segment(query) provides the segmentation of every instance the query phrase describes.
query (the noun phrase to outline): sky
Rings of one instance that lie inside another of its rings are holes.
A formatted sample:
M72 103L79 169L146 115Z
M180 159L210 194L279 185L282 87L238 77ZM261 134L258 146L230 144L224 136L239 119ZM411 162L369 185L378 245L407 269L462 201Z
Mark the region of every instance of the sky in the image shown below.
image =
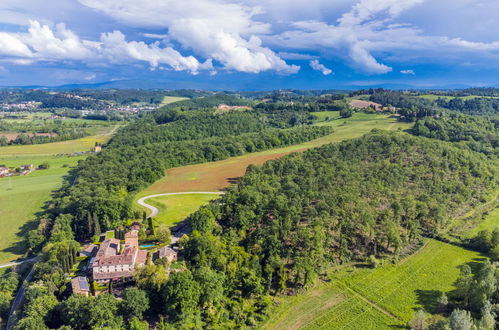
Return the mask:
M135 87L192 88L219 90L264 90L284 88L321 89L369 87L426 88L453 88L469 86L499 86L499 1L493 0L205 0L0 0L0 86L23 86L32 85L51 86L126 81Z

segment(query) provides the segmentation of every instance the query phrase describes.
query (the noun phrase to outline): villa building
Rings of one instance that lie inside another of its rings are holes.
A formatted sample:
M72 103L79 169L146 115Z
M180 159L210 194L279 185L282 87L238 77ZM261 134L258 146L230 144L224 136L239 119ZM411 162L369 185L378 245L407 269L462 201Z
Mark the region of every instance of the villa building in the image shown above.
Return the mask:
M123 249L120 254L120 241L117 239L108 239L103 242L94 260L92 260L93 279L98 282L107 282L111 280L116 280L124 278L131 278L136 267L145 264L147 260L147 250L139 250L138 235L138 230L133 230L125 234L125 243Z

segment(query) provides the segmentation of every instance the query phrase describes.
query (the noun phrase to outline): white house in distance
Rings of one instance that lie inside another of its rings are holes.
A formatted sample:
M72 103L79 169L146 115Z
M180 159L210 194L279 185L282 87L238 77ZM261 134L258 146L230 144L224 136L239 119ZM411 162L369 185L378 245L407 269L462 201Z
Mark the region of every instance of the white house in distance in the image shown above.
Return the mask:
M101 283L124 278L131 278L136 267L145 264L147 260L147 250L139 250L138 237L138 230L133 230L125 234L125 243L122 251L120 254L120 241L117 239L110 239L103 242L92 264L93 277L94 281Z

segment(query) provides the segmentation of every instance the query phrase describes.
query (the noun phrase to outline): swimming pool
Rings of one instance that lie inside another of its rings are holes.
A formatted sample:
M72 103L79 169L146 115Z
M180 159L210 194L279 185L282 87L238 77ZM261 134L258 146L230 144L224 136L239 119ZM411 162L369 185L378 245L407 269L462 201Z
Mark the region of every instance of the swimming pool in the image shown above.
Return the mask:
M147 245L140 245L140 248L147 248L153 247L157 246L153 244L149 244Z

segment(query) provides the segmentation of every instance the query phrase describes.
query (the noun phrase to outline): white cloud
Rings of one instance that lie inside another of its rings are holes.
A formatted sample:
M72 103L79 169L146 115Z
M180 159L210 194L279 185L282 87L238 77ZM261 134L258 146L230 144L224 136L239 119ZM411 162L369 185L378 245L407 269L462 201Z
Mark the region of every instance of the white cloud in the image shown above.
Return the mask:
M414 75L416 74L414 70L409 70L410 69L406 70L401 70L400 73L406 75Z
M96 74L91 74L89 75L84 77L85 80L89 81L93 80L97 77Z
M126 24L138 27L161 28L167 29L169 37L177 41L185 48L191 49L196 53L206 58L215 60L221 63L226 69L252 73L273 70L285 73L296 73L300 67L289 65L270 49L262 45L262 41L259 35L270 33L270 25L253 20L254 16L262 12L261 8L257 6L249 7L241 4L225 2L218 0L164 0L160 2L153 0L122 0L118 2L111 0L78 0L83 4L106 14Z
M196 75L202 69L211 70L213 69L210 59L202 64L197 59L192 56L184 57L177 51L170 47L162 48L159 47L159 41L148 45L143 42L137 42L135 41L127 42L124 35L119 31L113 31L115 32L102 34L101 39L102 43L100 47L101 54L106 57L110 62L120 63L137 60L149 62L152 69L156 69L161 64L167 64L175 70L180 71L187 70Z
M313 69L317 71L321 71L323 75L329 75L334 72L333 71L322 64L317 60L311 60L309 63L312 68Z
M151 44L133 41L127 42L124 35L119 31L102 34L99 41L82 40L74 33L66 28L65 24L57 24L54 29L35 21L31 21L30 26L27 33L0 33L0 54L9 57L12 63L23 65L27 65L37 61L78 60L83 60L90 63L97 63L104 59L108 62L120 64L140 61L149 63L152 69L156 69L161 64L165 64L177 71L187 70L196 75L201 70L214 70L210 59L202 63L192 56L185 57L171 47L161 48L158 41Z
M33 56L28 46L14 36L4 32L0 32L0 55L8 56L21 57L29 57Z
M86 43L82 41L71 31L66 28L65 24L61 23L56 25L55 29L53 31L48 25L42 25L37 21L31 21L27 34L19 34L19 39L25 42L34 52L35 56L50 59L83 59L90 58L94 56L93 48L91 43Z

